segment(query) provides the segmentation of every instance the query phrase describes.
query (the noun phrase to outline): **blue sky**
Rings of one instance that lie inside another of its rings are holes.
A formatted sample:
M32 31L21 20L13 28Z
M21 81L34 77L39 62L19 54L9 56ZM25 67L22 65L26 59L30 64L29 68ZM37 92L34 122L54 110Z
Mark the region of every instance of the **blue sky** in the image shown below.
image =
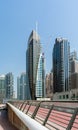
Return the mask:
M25 71L26 65L26 51L28 38L32 30L36 28L36 20L38 23L38 32L40 36L41 40L41 45L42 43L44 54L45 52L46 64L46 72L48 72L51 70L52 66L52 53L53 47L55 40L56 37L63 37L68 39L70 43L71 51L75 50L78 51L78 0L0 0L0 74L5 74L9 72L11 72L14 74L15 80L15 88L16 86L16 78L20 73Z

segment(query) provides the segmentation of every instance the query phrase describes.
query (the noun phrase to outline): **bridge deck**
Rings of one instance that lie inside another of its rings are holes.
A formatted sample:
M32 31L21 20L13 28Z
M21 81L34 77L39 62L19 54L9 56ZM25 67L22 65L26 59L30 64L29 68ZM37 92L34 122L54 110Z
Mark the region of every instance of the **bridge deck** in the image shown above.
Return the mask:
M0 112L0 130L17 130L21 128L27 128L31 130L44 130L42 129L49 130L78 130L78 101L66 101L62 102L42 101L43 102L35 101L13 101L11 102L6 104L6 106L8 110L8 116L9 120L8 122L7 117L7 112L4 107L4 106L1 107ZM16 128L12 125L12 124L14 125L18 127ZM13 123L11 124L10 122L9 121L10 121ZM2 110L3 109L5 110Z
M1 110L0 113L0 130L19 130L13 126L8 120L7 114L6 110Z

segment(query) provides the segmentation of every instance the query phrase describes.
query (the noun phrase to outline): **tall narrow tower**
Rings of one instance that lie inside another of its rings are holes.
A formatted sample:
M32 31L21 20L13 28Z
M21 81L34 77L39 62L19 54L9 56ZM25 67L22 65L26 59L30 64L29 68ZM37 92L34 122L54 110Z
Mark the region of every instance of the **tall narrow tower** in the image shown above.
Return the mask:
M44 82L45 78L45 72L44 67L45 69L44 64L45 62L44 53L41 53L39 59L37 71L36 84L35 90L35 94L36 98L44 98L45 96L45 86L44 88L45 84L45 80Z
M6 91L6 98L11 99L13 98L13 91L14 87L13 89L14 85L13 87L14 83L14 78L12 72L8 72L10 73L7 73L5 79Z
M28 43L28 47L26 53L26 72L27 76L26 80L27 78L26 85L26 91L27 99L34 99L32 100L36 99L36 94L35 90L36 86L37 73L39 60L40 55L41 51L40 37L39 36L37 33L38 32L32 31L29 38Z
M70 45L67 39L61 38L56 38L53 50L53 83L54 93L57 92L62 92L67 91L69 90L70 80L70 66L69 61L70 49Z
M27 73L23 72L20 74L21 75L17 77L17 99L21 100L25 100L26 98L26 74Z

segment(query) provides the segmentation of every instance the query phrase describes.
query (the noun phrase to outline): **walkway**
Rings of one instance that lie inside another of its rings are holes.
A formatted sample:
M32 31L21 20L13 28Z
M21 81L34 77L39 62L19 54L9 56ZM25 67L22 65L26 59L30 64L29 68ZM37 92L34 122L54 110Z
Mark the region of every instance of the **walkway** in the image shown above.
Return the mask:
M0 130L19 130L13 126L7 119L8 119L7 115L7 111L5 110L1 110L0 113Z

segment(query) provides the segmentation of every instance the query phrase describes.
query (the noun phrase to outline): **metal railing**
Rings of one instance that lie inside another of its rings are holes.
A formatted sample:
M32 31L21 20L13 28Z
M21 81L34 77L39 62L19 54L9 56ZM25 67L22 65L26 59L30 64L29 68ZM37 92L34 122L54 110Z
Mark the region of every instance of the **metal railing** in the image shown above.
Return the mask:
M18 117L21 121L22 122L24 123L29 130L49 130L49 129L43 126L39 123L30 117L25 114L15 107L9 103L7 103L7 104Z

